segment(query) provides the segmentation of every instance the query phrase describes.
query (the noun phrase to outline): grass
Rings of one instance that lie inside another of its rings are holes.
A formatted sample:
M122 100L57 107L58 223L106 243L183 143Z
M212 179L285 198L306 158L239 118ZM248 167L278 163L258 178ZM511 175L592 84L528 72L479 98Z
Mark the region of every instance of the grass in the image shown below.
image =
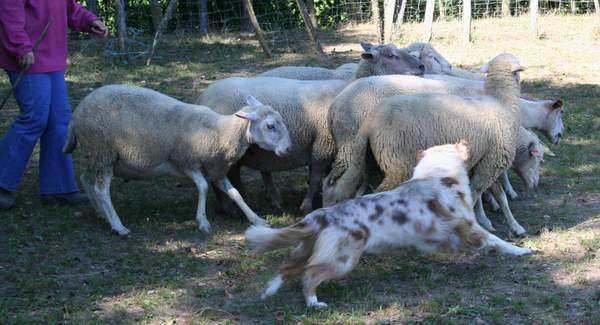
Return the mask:
M530 235L515 242L539 249L541 253L519 259L495 255L425 255L406 250L390 256L367 256L350 276L321 286L319 296L331 306L326 310L305 309L298 280L290 283L271 299L259 302L257 294L282 261L285 251L258 256L244 247L243 232L248 223L236 217L219 215L211 192L207 209L214 233L205 237L198 231L194 219L197 195L193 184L186 180L163 179L126 183L115 179L112 198L126 226L134 233L125 239L111 233L106 222L95 217L91 208L41 207L37 197L37 150L18 191L18 208L0 213L0 324L76 323L205 324L266 323L430 324L513 323L540 324L600 324L600 126L599 41L592 16L543 16L539 21L547 36L541 40L527 36L528 17L474 20L474 43L462 46L460 42L460 21L434 23L434 44L454 65L474 69L502 50L518 55L528 68L523 75L523 92L534 97L561 97L565 103L566 133L559 146L551 146L557 157L546 157L539 188L527 198L511 202L512 211ZM250 75L281 64L335 65L358 58L358 40L375 39L370 26L355 26L324 34L325 50L337 49L325 61L299 53L279 53L274 60L266 60L254 40L241 37L213 37L203 40L190 36L167 36L159 48L156 64L149 66L115 63L101 54L105 44L96 40L73 40L67 80L73 107L92 90L103 84L128 83L150 87L185 101L193 101L200 91L215 80L234 75ZM277 174L276 178L285 200L284 213L270 207L256 173L247 170L244 176L250 189L247 201L276 227L288 224L300 216L297 208L306 189L306 169ZM419 24L404 24L399 45L418 40L423 26ZM13 100L0 114L0 131L5 131L18 110ZM499 235L505 237L507 228L501 215L490 213ZM0 78L0 90L3 94L9 89L6 77ZM517 191L523 188L515 181Z

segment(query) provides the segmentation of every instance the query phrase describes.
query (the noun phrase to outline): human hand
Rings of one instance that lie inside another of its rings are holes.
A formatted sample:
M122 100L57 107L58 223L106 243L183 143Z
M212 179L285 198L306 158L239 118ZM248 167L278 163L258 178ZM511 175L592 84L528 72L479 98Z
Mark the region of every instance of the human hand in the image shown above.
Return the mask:
M26 54L18 60L18 62L22 69L26 70L29 69L30 66L34 64L35 60L35 58L33 52L29 52Z
M97 20L93 22L91 26L91 31L95 34L100 36L105 37L108 35L108 30L106 26L102 21L98 20Z

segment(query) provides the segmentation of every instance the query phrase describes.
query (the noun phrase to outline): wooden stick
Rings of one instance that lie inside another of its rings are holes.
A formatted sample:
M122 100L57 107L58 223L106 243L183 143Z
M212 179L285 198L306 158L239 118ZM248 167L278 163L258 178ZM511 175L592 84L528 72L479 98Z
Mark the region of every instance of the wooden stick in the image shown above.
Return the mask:
M156 49L159 39L167 25L174 12L178 2L178 0L171 0L168 5L166 12L161 21L155 35L152 45L148 51L148 55L146 63L147 66L150 65L152 59Z
M312 24L311 20L310 15L305 4L303 0L296 0L296 3L303 18L307 32L311 41L313 44L316 54L323 55L324 53L318 40L315 29Z
M271 51L270 51L264 38L264 36L254 12L251 0L243 0L251 23L254 29L259 42L265 53L268 58L272 58L272 56Z

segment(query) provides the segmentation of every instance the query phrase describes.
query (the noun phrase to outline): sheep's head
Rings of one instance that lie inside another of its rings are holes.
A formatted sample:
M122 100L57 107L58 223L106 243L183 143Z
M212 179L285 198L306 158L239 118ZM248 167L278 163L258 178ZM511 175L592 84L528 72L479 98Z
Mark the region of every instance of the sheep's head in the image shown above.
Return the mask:
M548 100L544 101L547 113L544 122L544 135L550 140L552 144L558 144L561 137L564 131L564 125L562 120L563 108L563 102L559 99L554 100Z
M246 101L248 106L243 107L242 109L235 113L236 117L251 121L246 134L249 142L257 145L264 150L273 151L278 156L284 156L290 153L292 147L291 142L287 128L279 112L275 111L269 106L264 105L252 96L247 96Z
M516 82L519 83L520 81L520 72L526 69L520 64L518 59L514 55L507 53L502 53L493 58L490 62L484 65L481 69L481 73L487 73L491 74L501 72L510 72L513 76Z
M388 44L376 46L372 44L363 42L361 45L364 51L361 55L362 59L368 63L372 67L368 70L372 71L373 75L388 75L393 74L416 75L422 76L425 72L425 66L419 59L414 57L404 50L398 48L392 44Z
M513 167L517 174L523 181L528 190L532 189L538 186L539 180L540 168L544 161L543 157L544 153L544 149L539 139L532 134L533 138L528 141L527 145L521 147L517 150L513 164Z
M450 73L452 69L452 65L439 53L429 44L425 43L413 43L406 48L406 49L411 55L421 60L425 67L425 72L429 74L435 74Z

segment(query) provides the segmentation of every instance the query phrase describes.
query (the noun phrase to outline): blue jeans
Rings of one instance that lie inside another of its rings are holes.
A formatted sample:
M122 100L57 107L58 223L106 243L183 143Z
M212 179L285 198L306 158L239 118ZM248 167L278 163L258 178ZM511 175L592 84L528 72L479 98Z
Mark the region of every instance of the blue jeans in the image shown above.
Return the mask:
M25 74L15 90L15 97L20 108L20 112L0 142L0 188L15 192L36 144L40 140L39 174L40 180L40 193L45 194L69 193L78 191L71 156L63 154L62 148L66 140L68 126L71 116L71 110L68 102L64 71L57 72ZM14 83L18 73L7 71L10 81Z

